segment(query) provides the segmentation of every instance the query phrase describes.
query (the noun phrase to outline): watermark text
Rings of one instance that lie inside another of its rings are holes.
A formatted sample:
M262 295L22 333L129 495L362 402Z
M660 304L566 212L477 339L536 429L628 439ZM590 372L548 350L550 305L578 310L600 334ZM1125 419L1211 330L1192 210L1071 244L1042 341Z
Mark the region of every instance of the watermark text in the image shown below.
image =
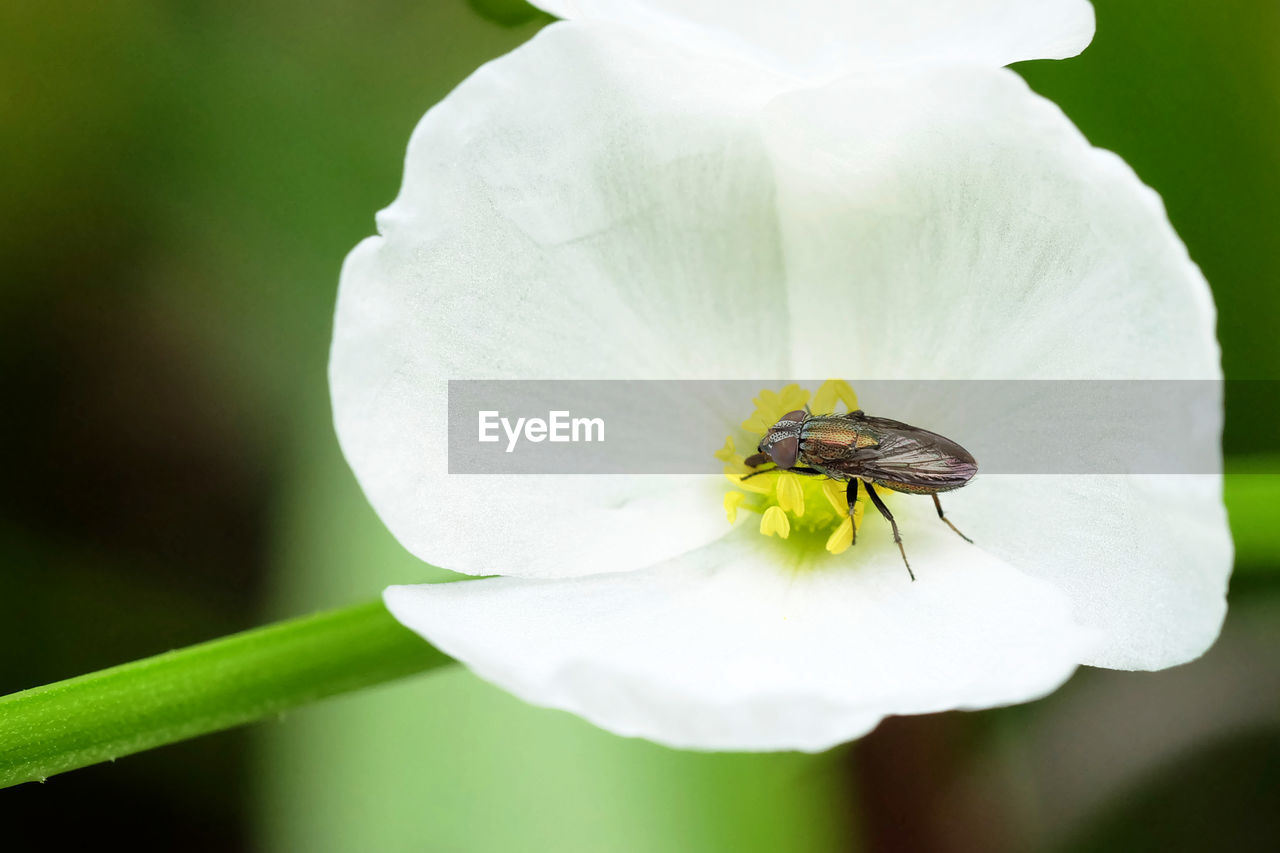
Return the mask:
M529 442L603 442L605 438L605 424L603 418L572 417L568 410L551 410L546 419L535 417L516 419L514 423L496 410L480 410L478 414L478 442L500 442L505 433L507 453L512 453L522 437Z

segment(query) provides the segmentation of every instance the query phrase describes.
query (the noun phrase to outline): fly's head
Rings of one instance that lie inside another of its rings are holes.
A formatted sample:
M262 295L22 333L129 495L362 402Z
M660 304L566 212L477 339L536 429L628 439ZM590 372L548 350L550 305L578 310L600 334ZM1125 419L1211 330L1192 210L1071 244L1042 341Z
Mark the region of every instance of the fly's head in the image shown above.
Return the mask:
M808 415L804 410L794 410L785 414L765 433L758 446L759 454L766 457L782 469L790 469L796 464L799 451L801 429Z

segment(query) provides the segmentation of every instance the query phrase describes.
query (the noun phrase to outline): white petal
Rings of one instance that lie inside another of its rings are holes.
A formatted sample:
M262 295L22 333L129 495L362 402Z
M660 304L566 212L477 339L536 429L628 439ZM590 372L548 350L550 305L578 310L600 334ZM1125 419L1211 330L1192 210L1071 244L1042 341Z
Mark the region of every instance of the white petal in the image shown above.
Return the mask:
M749 750L820 750L867 733L885 715L995 706L1037 698L1062 683L1092 646L1093 634L1072 624L1067 600L1048 583L1031 579L955 537L933 517L930 502L894 502L919 581L911 584L883 521L867 523L854 549L809 566L788 565L786 547L747 530L650 570L564 580L491 579L387 589L384 600L397 619L486 678L532 703L572 711L610 731L686 748Z
M1220 379L1213 304L1207 285L1170 226L1158 197L1114 154L1092 147L1054 104L1032 94L1019 77L1005 70L953 69L861 76L818 90L788 94L771 104L765 123L775 164L795 331L797 375L841 375L853 378L1082 378ZM812 334L818 315L829 329L838 316L843 336Z
M958 61L999 66L1026 59L1058 59L1076 55L1092 41L1095 23L1092 5L1084 0L858 0L849 3L826 0L647 0L534 0L535 5L562 18L616 22L707 52L744 57L805 79L830 79L855 70L942 61Z
M380 234L353 250L343 269L330 367L335 422L344 451L372 504L400 541L422 559L466 573L559 576L641 567L705 543L725 532L718 478L447 477L446 380L474 378L695 378L786 375L787 327L769 312L783 297L770 171L753 117L778 85L767 77L638 41L630 34L557 23L521 49L480 69L423 119L410 143L402 192L378 219ZM709 437L708 457L746 413L725 411L723 433Z
M1225 616L1227 584L1233 559L1233 547L1222 502L1222 477L1205 475L1091 476L1000 476L980 479L946 499L947 515L985 550L1056 586L1072 598L1075 620L1101 630L1102 643L1084 663L1121 669L1158 669L1184 663L1202 655L1216 639Z
M1091 147L1053 105L1033 97L1011 72L954 69L948 73L865 77L818 92L793 94L774 102L768 124L775 154L792 305L821 306L813 317L793 312L796 374L898 379L1221 379L1213 306L1207 285L1169 225L1159 200L1116 156ZM958 524L993 553L1062 587L1073 599L1077 621L1104 629L1105 644L1091 663L1154 669L1192 659L1210 645L1221 621L1232 552L1218 477L1004 477L988 480L979 480L945 499ZM908 399L892 412L877 408L875 397L863 392L861 403L868 410L961 438L1016 428L1020 412L960 405L945 395ZM1221 437L1221 404L1186 413L1187 441L1201 442L1211 458ZM805 328L833 330L838 316L842 334L805 334Z
M552 576L638 568L698 546L723 530L718 483L698 478L481 480L444 477L443 377L796 375L901 378L1219 378L1209 291L1165 219L1159 200L1114 156L1091 148L1060 113L1006 72L956 69L860 76L826 90L779 97L774 81L648 48L623 37L554 26L522 52L489 67L423 121L411 149L404 193L382 221L385 236L358 247L344 272L332 371L338 435L368 495L397 536L419 556L462 571ZM1196 655L1216 632L1231 553L1216 479L1210 477L1179 490L1174 481L1010 488L1024 499L989 503L958 521L990 548L1069 590L1078 621L1104 629L1107 642L1091 661L1114 666L1159 667ZM1107 506L1096 530L1058 536L1058 518L1086 519L1095 504ZM942 429L947 412L930 412L927 399L914 410L880 413ZM978 481L947 501L957 512L987 494ZM655 59L684 87L649 89ZM602 108L617 95L630 105L626 115ZM784 316L794 328L790 372ZM1213 411L1205 434L1220 433L1220 412ZM619 75L597 84L596 64Z

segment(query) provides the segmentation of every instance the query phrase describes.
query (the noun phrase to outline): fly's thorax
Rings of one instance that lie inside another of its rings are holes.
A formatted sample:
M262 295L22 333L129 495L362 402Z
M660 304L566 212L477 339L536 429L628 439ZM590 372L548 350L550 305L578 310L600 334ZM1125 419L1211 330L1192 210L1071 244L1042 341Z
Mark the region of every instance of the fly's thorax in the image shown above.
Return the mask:
M845 457L852 450L875 446L877 442L875 436L861 425L858 419L843 415L811 415L803 425L800 438L800 456L806 464L836 479L848 479L847 474L834 474L829 471L825 463L831 460Z
M868 429L860 419L844 415L818 415L810 417L805 423L802 433L802 440L847 448L851 447L858 448L874 446L879 442L873 430Z

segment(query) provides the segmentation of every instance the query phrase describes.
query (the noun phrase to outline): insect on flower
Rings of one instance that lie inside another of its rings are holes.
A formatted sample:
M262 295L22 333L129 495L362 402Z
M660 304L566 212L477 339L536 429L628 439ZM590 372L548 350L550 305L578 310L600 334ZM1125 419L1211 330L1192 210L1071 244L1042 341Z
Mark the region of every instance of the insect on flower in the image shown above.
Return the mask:
M769 428L757 447L758 452L743 461L752 469L771 461L776 466L752 472L742 479L780 469L808 476L820 476L847 483L846 493L850 515L857 499L858 484L861 480L872 503L888 521L912 582L915 578L908 561L896 521L873 486L879 486L897 492L932 495L939 518L966 541L973 542L946 518L937 494L963 487L977 472L977 462L960 444L938 434L891 419L868 416L861 409L842 414L812 414L805 409L788 412Z

